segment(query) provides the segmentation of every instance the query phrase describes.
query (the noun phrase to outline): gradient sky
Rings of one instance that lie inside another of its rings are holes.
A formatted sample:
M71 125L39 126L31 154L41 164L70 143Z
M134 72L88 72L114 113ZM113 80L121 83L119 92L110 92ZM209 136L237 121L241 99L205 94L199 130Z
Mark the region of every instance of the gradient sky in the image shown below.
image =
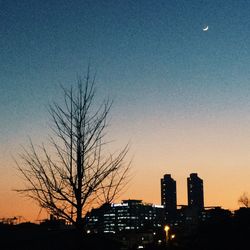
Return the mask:
M90 62L93 72L97 72L98 99L108 96L114 100L108 137L115 139L114 148L118 148L130 141L133 160L133 177L127 190L120 198L137 198L149 202L160 204L160 178L166 173L170 173L177 182L177 194L178 204L187 204L186 179L190 173L197 172L204 181L205 197L205 205L220 205L226 208L237 209L239 195L250 190L250 45L250 1L236 0L218 1L148 0L128 1L123 0L103 1L91 0L29 1L0 0L0 195L0 218L6 216L23 215L26 219L40 219L39 210L31 201L21 198L11 190L20 186L20 179L17 174L12 156L17 157L21 145L27 145L29 135L37 143L45 142L49 131L46 105L53 100L61 100L60 84L68 87L75 82L77 74L84 75ZM206 33L202 29L206 24L210 27Z

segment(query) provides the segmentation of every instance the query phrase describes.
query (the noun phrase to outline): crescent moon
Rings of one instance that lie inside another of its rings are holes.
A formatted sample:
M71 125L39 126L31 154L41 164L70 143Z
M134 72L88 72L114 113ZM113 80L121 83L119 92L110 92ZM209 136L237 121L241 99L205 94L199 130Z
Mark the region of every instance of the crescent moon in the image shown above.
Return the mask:
M209 27L210 26L207 26L203 28L203 31L208 31Z

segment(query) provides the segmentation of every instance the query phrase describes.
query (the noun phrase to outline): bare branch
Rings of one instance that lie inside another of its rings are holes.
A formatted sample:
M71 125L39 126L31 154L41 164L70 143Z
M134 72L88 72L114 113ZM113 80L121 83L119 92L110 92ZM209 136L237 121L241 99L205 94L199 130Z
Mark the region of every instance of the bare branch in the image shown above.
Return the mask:
M240 197L238 201L240 205L241 204L245 206L244 207L248 208L250 205L250 198L247 193L243 193Z
M64 96L64 105L54 103L48 107L52 122L51 128L55 136L49 137L50 146L35 147L31 140L28 148L23 148L20 158L20 163L16 162L18 169L25 181L25 186L17 191L35 200L40 206L59 218L63 218L74 224L78 228L82 228L83 218L88 209L95 204L111 202L118 194L127 183L128 172L130 168L130 164L126 164L125 159L129 149L128 145L116 154L107 154L105 148L107 144L104 139L106 134L107 120L112 104L110 100L104 101L99 107L95 108L94 102L95 92L95 79L91 79L89 69L85 79L78 77L76 90L72 86L69 90L62 87Z

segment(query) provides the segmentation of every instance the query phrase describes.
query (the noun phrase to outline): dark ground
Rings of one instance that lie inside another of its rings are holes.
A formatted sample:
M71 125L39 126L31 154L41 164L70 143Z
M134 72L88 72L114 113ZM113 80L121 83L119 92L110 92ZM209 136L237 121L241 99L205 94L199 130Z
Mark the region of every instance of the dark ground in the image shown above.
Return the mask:
M72 230L50 230L43 228L38 225L27 223L14 226L4 225L0 225L0 249L3 250L69 250L109 250L120 250L120 245L116 241L107 239L100 235L85 236L79 235L76 231Z
M25 223L17 225L12 225L0 224L0 249L3 250L123 250L121 243L117 241L117 238L109 239L107 236L98 234L92 235L81 235L73 230L61 230L57 229L52 230L46 227L30 223ZM150 250L225 250L233 250L250 249L250 209L241 210L241 214L235 216L234 219L217 219L204 223L187 235L186 235L184 230L179 234L176 233L176 239L171 242L168 246L149 245L143 249ZM138 248L136 246L133 250Z

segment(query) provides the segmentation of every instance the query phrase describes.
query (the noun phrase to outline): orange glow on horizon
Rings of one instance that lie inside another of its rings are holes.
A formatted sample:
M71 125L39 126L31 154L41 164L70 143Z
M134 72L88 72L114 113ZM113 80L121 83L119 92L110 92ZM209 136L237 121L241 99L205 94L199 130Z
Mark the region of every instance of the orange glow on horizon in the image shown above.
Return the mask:
M141 199L145 202L157 204L160 204L160 180L164 174L168 173L177 181L177 205L187 204L187 177L193 172L198 173L199 177L203 179L204 183L204 190L205 206L221 206L226 209L235 210L239 208L238 199L243 192L248 192L250 188L249 178L250 174L250 160L248 156L250 145L250 140L244 136L248 132L246 126L240 135L237 130L230 128L223 127L219 128L209 127L200 127L197 125L193 128L187 125L185 132L180 129L185 125L176 124L175 129L162 125L164 119L161 119L161 123L156 121L152 125L150 122L146 124L141 132L137 132L138 126L134 127L130 124L126 130L124 124L114 124L125 131L121 136L115 128L112 132L112 138L119 138L119 145L116 141L112 147L116 149L124 145L129 141L128 132L134 135L128 160L133 158L132 165L132 172L133 176L129 184L122 194L115 202L119 202L123 199ZM40 209L33 201L25 199L12 190L20 187L22 181L15 170L15 165L10 155L14 155L21 149L17 147L10 150L6 150L1 156L0 174L1 178L0 188L1 192L0 203L0 218L20 215L29 220L35 221L40 219L47 218L47 213L43 212L39 215ZM16 144L23 142L23 138L16 141ZM149 133L155 129L158 133ZM40 134L46 134L47 132L40 131Z

